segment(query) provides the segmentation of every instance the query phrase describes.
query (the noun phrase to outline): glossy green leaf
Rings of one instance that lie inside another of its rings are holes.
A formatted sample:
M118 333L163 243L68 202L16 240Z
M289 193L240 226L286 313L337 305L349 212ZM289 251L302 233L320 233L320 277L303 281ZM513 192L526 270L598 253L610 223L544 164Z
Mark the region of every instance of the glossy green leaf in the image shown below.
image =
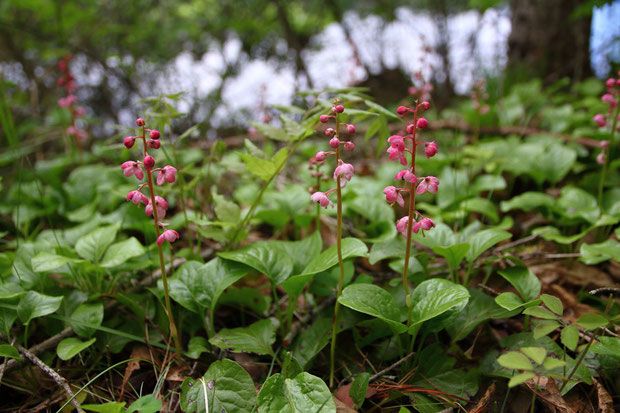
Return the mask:
M153 394L149 394L139 398L130 405L127 409L127 413L139 412L140 413L156 413L160 411L162 407L162 402L156 398Z
M515 351L511 351L507 353L500 356L497 361L501 366L509 369L522 370L533 370L533 366L530 360L523 354L519 352Z
M70 325L76 334L84 338L89 338L95 333L96 329L94 326L100 326L104 317L104 308L102 303L85 303L77 307L72 314L70 318L71 320Z
M84 260L73 258L67 257L46 252L41 252L32 258L31 264L34 271L41 272L53 271L69 263L76 263Z
M600 215L600 211L598 207L598 203L596 199L591 193L579 188L571 186L566 186L562 188L560 197L557 201L557 208L566 218L573 219L579 218L594 224Z
M72 358L82 351L87 348L95 342L97 338L93 338L85 342L73 337L71 337L62 340L58 345L56 350L58 357L62 360L68 360Z
M82 404L81 407L85 410L100 413L122 413L126 402L107 402L109 403L97 404Z
M516 309L520 307L524 304L523 300L515 294L511 292L504 292L499 295L495 298L495 302L500 306L505 309L511 311Z
M534 325L533 333L533 337L537 340L547 335L562 325L554 320L542 320Z
M585 329L588 330L594 330L598 328L606 326L610 322L606 318L600 315L593 313L586 313L579 317L577 323Z
M465 256L470 249L470 245L467 243L460 243L462 244L457 244L446 247L438 246L433 247L433 251L437 254L443 256L446 260L450 268L454 269L458 268L458 267Z
M516 209L520 209L526 211L531 211L531 210L543 207L550 209L552 209L555 205L556 200L549 195L538 192L527 192L512 198L508 201L501 202L500 205L502 212L507 212Z
M547 357L544 361L543 366L545 370L550 371L557 368L562 367L566 365L566 362L563 361L555 358L549 357Z
M352 399L357 407L361 407L366 397L370 377L370 373L364 372L356 376L349 390L349 394Z
M522 347L521 350L524 354L534 361L536 364L541 365L544 361L545 358L547 354L547 352L544 348L538 347Z
M119 227L118 225L108 225L110 226L101 227L80 238L75 245L75 249L79 256L92 262L98 262L101 258L106 250L112 243L116 237Z
M403 316L394 298L386 291L380 287L370 284L352 284L344 289L338 301L343 305L356 311L376 317L386 322L395 333L401 333L406 330L406 326L401 323Z
M579 338L579 330L574 326L570 325L565 327L562 331L560 336L562 344L572 351L576 351L577 346Z
M530 315L535 317L544 319L553 320L557 319L557 316L545 308L540 306L534 306L536 307L531 307L527 308L522 312L525 314Z
M513 285L524 301L531 301L539 296L541 289L541 284L537 277L527 267L518 266L514 267L511 267L497 271L498 273Z
M187 353L188 357L194 359L198 359L203 352L208 352L211 346L206 338L201 336L195 336L190 339L188 345L188 349Z
M182 384L180 401L181 409L186 413L202 413L207 411L205 398L205 394L209 404L208 411L213 412L250 412L254 406L256 399L256 392L252 378L239 364L227 359L212 363L203 377L197 380L188 377Z
M601 243L593 244L581 244L580 251L581 256L580 260L589 265L594 265L607 260L612 259L617 262L620 262L620 242L610 239Z
M17 308L17 315L24 324L28 324L30 320L56 312L60 306L64 297L60 296L57 297L49 296L32 291L28 291L28 293L21 298Z
M237 353L243 352L274 355L272 346L275 341L276 335L276 331L279 325L278 319L270 318L258 321L246 327L230 329L223 329L217 332L217 334L209 340L210 343L224 350Z
M115 267L125 263L127 261L132 258L138 257L144 254L146 250L142 245L134 236L125 240L111 245L106 251L101 263L101 267L108 268Z
M432 319L450 311L455 315L465 307L470 297L468 290L462 286L443 279L431 279L423 282L415 289L411 295L412 309L412 325L409 331L410 333L422 323Z
M279 285L292 275L294 264L292 259L287 250L277 243L265 241L263 242L257 242L247 246L239 250L219 253L218 256L223 259L230 260L244 264L266 275L274 285Z
M325 383L321 379L306 372L302 372L294 378L285 378L279 373L272 376L265 382L258 395L258 409L259 413L270 413L274 412L287 413L304 413L308 412L325 413L336 413L336 407L333 397Z
M546 294L542 294L540 298L541 298L543 302L551 311L560 316L563 314L563 306L562 301L558 298L554 296Z
M10 358L19 359L19 351L13 346L9 344L0 344L0 357L5 357Z
M306 329L301 332L294 343L293 352L294 357L301 365L305 369L306 369L315 356L328 344L331 336L331 327L332 317L319 317Z
M511 238L511 234L509 232L495 229L487 229L476 233L467 240L470 248L466 256L467 261L471 263L477 259L480 255L498 243L507 239Z
M620 360L620 338L616 337L611 337L603 336L598 338L599 342L592 345L591 350L592 352L613 357Z
M1 284L0 285L0 299L9 299L18 297L23 295L27 292L18 284L10 282L6 282Z

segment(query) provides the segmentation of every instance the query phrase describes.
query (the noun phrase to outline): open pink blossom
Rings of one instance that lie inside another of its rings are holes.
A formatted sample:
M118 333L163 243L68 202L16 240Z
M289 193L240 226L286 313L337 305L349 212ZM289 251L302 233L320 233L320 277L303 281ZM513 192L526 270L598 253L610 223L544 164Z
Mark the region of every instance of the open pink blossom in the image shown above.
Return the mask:
M138 180L142 180L144 175L141 167L137 162L133 161L127 161L122 164L121 167L125 176L128 177L135 175Z
M407 237L407 228L409 220L409 216L405 216L398 220L396 226L397 231L403 235L405 237Z
M354 174L354 168L352 164L341 162L335 170L334 173L334 181L338 181L339 176L341 178L340 183L341 183L341 187L345 187L347 182L351 180L351 179Z
M397 180L403 179L407 182L409 182L415 184L418 182L417 177L413 174L411 170L407 169L401 171L396 174L394 179Z
M392 146L391 147L387 149L388 155L389 155L389 159L393 161L399 160L402 165L405 166L407 165L407 160L404 154L404 150L400 150L396 147Z
M403 137L399 135L393 135L388 138L388 142L390 143L391 147L397 148L400 151L404 151L405 147Z
M169 183L173 183L175 180L177 169L169 165L166 165L159 171L157 179L157 185L162 185L164 181Z
M155 202L157 210L157 215L158 219L162 219L164 217L169 206L166 200L159 196L155 196ZM145 208L145 212L147 216L152 216L153 212L152 202L149 200L147 205Z
M127 195L127 201L131 201L132 202L136 205L138 205L143 202L143 203L148 204L149 200L145 195L138 190L132 190L134 191L130 191Z
M596 158L596 161L599 165L603 165L605 163L606 159L606 153L604 152L602 152L598 154Z
M158 245L161 246L165 240L169 241L171 243L179 239L179 235L176 231L167 229L169 230L164 230L162 234L158 237L157 242Z
M424 230L428 230L434 227L435 227L435 223L429 218L422 218L422 219L414 224L412 229L414 233L419 233L420 229Z
M427 176L420 182L417 188L416 192L417 194L421 194L427 191L434 194L438 191L438 188L439 182L438 178L431 176Z
M438 151L438 148L435 142L426 142L425 145L424 149L426 157L429 158L433 157Z
M402 195L394 186L388 186L384 188L383 193L386 197L386 201L389 203L397 202L401 207L404 207L404 199Z
M311 200L313 203L317 203L321 205L322 207L333 206L333 202L329 199L325 193L317 191L318 192L314 192L311 196Z
M593 119L593 120L598 126L599 127L603 127L607 125L606 119L604 115L602 114L596 114Z

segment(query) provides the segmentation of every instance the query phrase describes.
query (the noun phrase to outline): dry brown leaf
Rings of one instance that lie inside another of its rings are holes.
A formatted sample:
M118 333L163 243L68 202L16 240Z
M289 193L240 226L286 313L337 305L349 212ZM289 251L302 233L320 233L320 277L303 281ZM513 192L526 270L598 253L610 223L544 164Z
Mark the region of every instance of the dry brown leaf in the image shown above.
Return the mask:
M233 356L234 360L246 370L255 382L260 381L261 377L267 374L267 365L258 362L251 356L246 353L234 353Z
M333 398L336 405L336 409L337 413L357 413L357 410L354 409L350 407L334 396Z
M529 380L525 383L530 390L535 392L540 401L548 407L549 409L558 411L560 413L578 413L569 406L560 393L554 380L555 379L544 377L538 377ZM539 385L545 389L540 389L539 386Z
M183 382L187 376L185 373L188 371L187 367L177 366L170 368L166 376L166 380L172 382Z
M602 384L593 377L592 376L592 380L597 390L598 401L599 411L602 413L614 413L614 405L613 400L610 395L607 391L602 385Z
M594 288L608 287L615 284L614 280L606 273L593 266L589 266L577 261L567 262L569 261L554 262L530 266L530 268L541 280L545 284L550 284L556 281L581 287Z
M489 404L495 392L496 388L495 383L492 383L490 387L486 390L483 396L474 407L473 409L469 410L469 413L483 413L488 412Z
M122 400L126 384L133 373L135 371L140 369L140 360L131 360L126 366L124 374L120 393L119 400ZM150 352L146 346L140 344L133 347L131 354L129 358L132 359L142 359L151 360L151 356Z

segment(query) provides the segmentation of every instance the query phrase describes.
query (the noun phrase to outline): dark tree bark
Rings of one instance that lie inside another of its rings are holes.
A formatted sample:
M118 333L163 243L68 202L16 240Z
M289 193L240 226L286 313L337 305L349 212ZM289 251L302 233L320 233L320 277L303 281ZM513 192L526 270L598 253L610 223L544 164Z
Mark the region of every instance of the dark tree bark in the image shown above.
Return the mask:
M576 19L570 17L574 9L588 0L509 0L512 29L509 38L508 66L509 70L523 70L530 75L542 77L544 82L548 84L564 77L568 77L573 81L581 80L591 75L589 43L591 26L591 17L587 16Z

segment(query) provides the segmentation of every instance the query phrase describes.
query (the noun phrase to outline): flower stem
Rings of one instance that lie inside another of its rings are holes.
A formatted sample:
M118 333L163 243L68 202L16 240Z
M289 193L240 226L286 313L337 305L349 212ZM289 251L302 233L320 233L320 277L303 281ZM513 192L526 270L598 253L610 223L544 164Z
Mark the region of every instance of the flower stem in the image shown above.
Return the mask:
M602 207L602 200L604 185L606 178L607 171L609 164L611 160L612 151L614 147L615 143L615 134L619 115L620 111L620 105L618 105L613 115L613 119L612 126L610 134L608 150L607 155L605 158L601 172L598 191L598 201L599 207Z
M161 245L158 244L158 251L163 284L166 308L166 312L169 320L170 327L170 331L175 343L175 349L178 360L181 358L180 352L181 348L181 344L175 322L171 307L171 303L169 295L168 285L164 259ZM156 234L156 240L160 234L158 214L156 204L152 175L152 171L147 169L147 179L150 195ZM145 133L145 127L142 127L142 137L144 148L144 155L147 156L147 147Z
M415 184L411 182L409 190L410 194L408 214L405 259L402 280L406 298L406 303L408 310L408 325L411 325L412 305L407 276L409 264L412 236L412 229L415 207ZM413 139L412 140L413 147L411 152L412 156L411 166L412 172L415 176L415 159L416 147L417 117L417 109L416 109L413 123L414 127L412 135Z
M342 255L342 247L341 243L342 233L342 206L341 185L340 176L338 176L336 181L337 205L337 233L336 237L337 247L337 252L339 264L340 274L332 324L332 333L330 351L330 372L329 387L333 389L334 379L335 352L336 346L336 338L338 330L339 302L338 300L342 292L344 279L344 267ZM336 113L336 135L339 139L339 119ZM340 146L336 150L336 161L338 165L340 158Z

